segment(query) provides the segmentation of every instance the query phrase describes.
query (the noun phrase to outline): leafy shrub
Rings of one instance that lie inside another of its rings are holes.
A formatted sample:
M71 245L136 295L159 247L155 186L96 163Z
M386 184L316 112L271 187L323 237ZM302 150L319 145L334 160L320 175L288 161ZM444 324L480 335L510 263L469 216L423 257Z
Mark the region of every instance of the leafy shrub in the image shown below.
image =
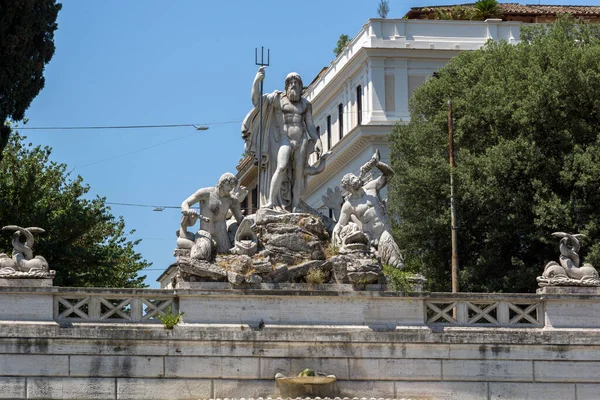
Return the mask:
M410 292L414 290L414 285L409 278L413 275L412 273L404 270L401 270L390 265L385 264L383 267L383 271L389 283L394 291L401 292Z
M171 307L168 307L164 313L158 315L158 319L162 322L166 329L172 330L179 322L183 322L182 316L184 315L184 312L179 312L177 315L173 314Z
M306 280L308 284L314 285L318 285L322 284L326 281L327 275L323 270L314 268L310 269L306 276Z

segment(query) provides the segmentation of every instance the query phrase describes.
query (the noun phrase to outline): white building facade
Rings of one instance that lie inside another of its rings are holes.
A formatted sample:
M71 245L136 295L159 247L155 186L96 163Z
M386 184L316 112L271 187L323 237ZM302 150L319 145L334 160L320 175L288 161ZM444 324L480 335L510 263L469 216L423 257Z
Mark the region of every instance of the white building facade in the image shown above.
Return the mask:
M413 91L461 51L479 49L489 40L504 40L510 43L518 43L522 23L497 20L477 21L450 21L394 19L370 19L337 58L315 78L304 94L313 104L313 117L322 139L324 151L332 152L324 172L309 179L305 194L306 203L326 215L329 211L324 207L322 197L328 189L339 185L344 174L350 172L358 174L360 168L379 148L383 162L388 162L390 155L387 136L397 122L410 120L408 103Z

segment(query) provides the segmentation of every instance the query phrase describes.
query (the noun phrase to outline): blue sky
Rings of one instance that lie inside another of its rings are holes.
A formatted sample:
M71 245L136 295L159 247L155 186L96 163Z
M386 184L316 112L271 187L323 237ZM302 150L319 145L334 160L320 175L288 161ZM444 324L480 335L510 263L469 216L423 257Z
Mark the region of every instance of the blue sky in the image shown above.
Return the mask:
M240 130L241 121L251 107L250 90L255 73L254 48L262 46L271 49L271 65L266 71L265 91L281 89L287 72L298 71L307 85L320 70L334 59L333 49L341 32L353 37L368 19L377 17L378 0L308 0L293 2L266 0L255 1L239 0L220 1L184 0L170 2L153 0L111 0L95 1L65 0L58 20L59 28L55 35L56 53L45 71L46 85L27 112L28 127L194 124L209 125L208 131L196 131L193 127L125 130L23 130L31 142L53 147L52 160L64 163L90 185L92 195L106 196L108 202L176 206L200 187L213 186L223 172L233 172L244 150ZM149 286L158 287L156 279L174 260L173 253L180 216L176 208L154 213L151 208L113 205L112 212L125 218L127 228L136 230L131 239L143 239L137 250L153 265L145 272ZM434 1L391 1L388 18L401 18L411 7L446 3ZM571 2L562 0L543 4L594 4L586 1Z

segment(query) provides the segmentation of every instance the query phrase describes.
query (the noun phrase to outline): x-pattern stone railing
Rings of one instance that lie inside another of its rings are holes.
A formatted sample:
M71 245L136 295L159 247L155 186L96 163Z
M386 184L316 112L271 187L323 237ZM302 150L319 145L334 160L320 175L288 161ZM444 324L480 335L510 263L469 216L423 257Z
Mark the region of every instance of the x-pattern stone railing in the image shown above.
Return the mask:
M120 290L106 290L100 291L61 293L54 295L54 319L58 321L115 322L153 322L160 323L157 316L170 311L177 314L177 307L174 294L158 294L153 291L149 292Z
M398 304L407 302L421 308L424 313L422 323L429 326L451 326L539 328L544 326L544 301L537 295L455 293L423 293L409 299L398 296ZM179 294L176 290L75 288L59 288L53 293L54 303L54 320L61 322L160 323L158 315L170 312L176 314L180 311L178 298ZM213 301L218 305L222 297L231 297L231 291L209 290L196 293L184 291L183 295L188 299L185 304L189 307L195 303L210 308ZM240 294L240 302L251 301L260 309L262 302L269 303L274 295L285 296L292 309L295 302L290 302L290 297L298 296L297 292L276 291L275 295L269 291L261 290L254 293L246 291ZM354 294L349 293L349 301L358 302L360 297L365 297L365 301L371 301L367 292L358 292ZM311 299L317 303L312 306L328 306L329 295L322 303L316 300L315 293L311 291ZM383 295L381 307L391 307L390 301L394 296ZM201 313L195 322L200 323L204 320ZM227 314L223 318L224 323L228 323ZM304 304L300 297L297 304ZM218 319L213 315L208 320Z
M463 297L456 298L456 296L445 298L429 299L425 300L426 324L431 325L493 326L534 327L543 326L543 316L542 301L535 299L519 298L489 299L475 294L474 298ZM492 297L499 297L502 295L495 295Z

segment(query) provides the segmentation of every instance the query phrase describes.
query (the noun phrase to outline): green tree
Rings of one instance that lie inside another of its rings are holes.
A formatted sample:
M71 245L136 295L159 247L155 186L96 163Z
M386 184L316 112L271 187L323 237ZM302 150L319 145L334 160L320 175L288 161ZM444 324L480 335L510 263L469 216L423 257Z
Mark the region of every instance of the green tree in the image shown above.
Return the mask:
M503 15L500 5L497 0L478 0L474 5L476 19L484 20L490 18L497 18Z
M522 40L518 45L490 42L481 51L463 52L438 72L439 79L431 79L416 91L410 104L411 120L409 124L396 126L390 137L393 165L397 173L390 195L392 212L397 216L395 234L402 248L406 249L407 262L414 268L421 268L430 281L432 290L449 290L451 261L447 116L447 100L453 99L456 159L455 174L461 291L484 291L531 292L537 287L535 277L540 275L546 262L558 259L558 242L550 233L558 231L586 234L589 238L581 253L584 260L600 266L600 84L600 26L574 23L571 19L565 18L546 26L534 25L523 28Z
M337 42L337 44L333 51L334 52L336 57L340 54L350 41L350 40L349 36L345 34L341 34Z
M14 132L9 141L4 158L0 163L0 225L38 226L45 229L46 233L36 234L34 254L44 256L57 274L53 284L60 286L143 287L144 276L138 276L138 271L150 265L133 249L138 242L128 240L123 217L114 218L102 197L89 200L83 197L90 189L79 176L71 179L65 165L50 161L51 149L31 146L25 143L25 138ZM8 253L12 250L10 233L0 233L0 250Z
M386 18L388 14L390 9L389 6L389 1L387 0L380 0L380 2L378 6L378 10L377 11L380 17L381 18L385 19Z
M44 79L43 75L44 67L52 58L55 50L54 41L54 32L57 28L56 19L62 6L54 0L2 0L0 4L0 160L1 160L11 132L10 126L5 123L9 120L18 121L23 120L26 109L44 86Z
M448 10L442 8L438 8L432 9L433 11L434 19L441 20L474 20L479 18L478 14L474 8L467 6L454 6Z

